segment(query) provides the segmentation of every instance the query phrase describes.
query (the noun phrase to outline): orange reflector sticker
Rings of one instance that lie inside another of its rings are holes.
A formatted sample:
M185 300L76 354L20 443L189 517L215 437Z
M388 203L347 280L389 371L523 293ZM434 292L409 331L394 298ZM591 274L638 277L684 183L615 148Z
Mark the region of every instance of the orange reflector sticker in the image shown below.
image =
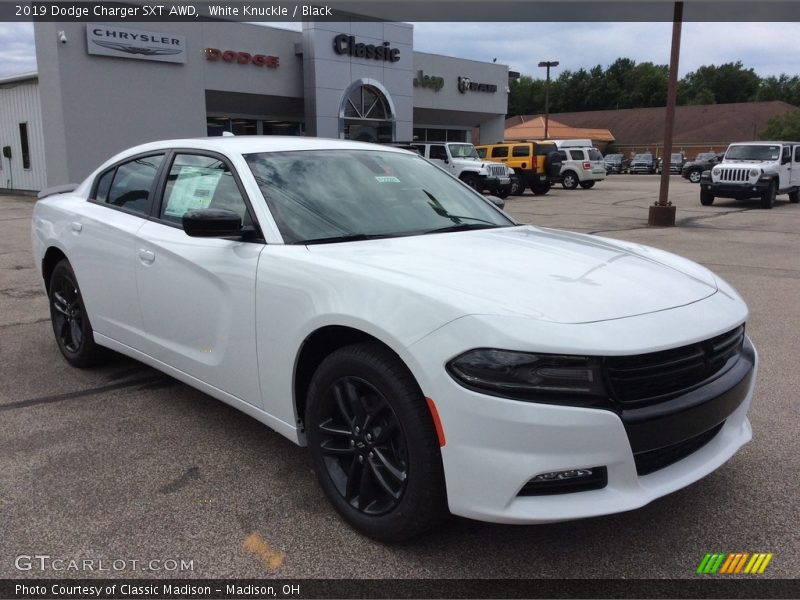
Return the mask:
M440 447L444 447L446 443L443 429L441 421L436 407L434 402L431 398L425 397L432 417L434 422L435 428L439 442Z

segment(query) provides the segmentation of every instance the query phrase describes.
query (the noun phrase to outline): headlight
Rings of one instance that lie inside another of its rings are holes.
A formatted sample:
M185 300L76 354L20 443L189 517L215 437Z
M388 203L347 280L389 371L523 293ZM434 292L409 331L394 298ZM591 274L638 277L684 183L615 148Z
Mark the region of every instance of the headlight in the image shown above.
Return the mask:
M759 169L754 169L756 168L749 170L749 177L751 177L751 178L759 176L761 172Z
M721 171L721 167L717 166L716 166L712 169L712 173L715 175L718 175Z
M487 391L493 394L522 400L564 402L564 395L579 396L575 400L581 404L592 404L602 397L607 397L603 384L600 359L591 357L539 354L492 349L474 349L460 355L447 363L447 370L454 379L466 387Z

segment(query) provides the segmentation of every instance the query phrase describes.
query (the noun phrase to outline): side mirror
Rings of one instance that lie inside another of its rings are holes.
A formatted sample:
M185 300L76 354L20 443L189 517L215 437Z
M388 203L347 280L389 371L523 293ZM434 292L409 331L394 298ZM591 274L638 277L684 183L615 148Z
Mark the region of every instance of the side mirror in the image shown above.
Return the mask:
M2 153L5 158L10 159L12 158L12 151L11 146L4 146L2 150Z
M185 212L182 222L185 233L191 237L231 237L243 235L241 217L235 212L224 209L196 209Z
M504 200L496 196L490 195L488 195L484 197L491 202L496 206L501 209L504 209L505 204Z

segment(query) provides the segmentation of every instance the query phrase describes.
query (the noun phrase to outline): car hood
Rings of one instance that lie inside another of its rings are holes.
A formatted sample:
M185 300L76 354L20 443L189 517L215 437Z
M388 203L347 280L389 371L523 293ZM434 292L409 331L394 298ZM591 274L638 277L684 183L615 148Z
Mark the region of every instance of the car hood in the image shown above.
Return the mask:
M580 323L601 321L660 311L696 302L715 293L718 289L713 275L700 265L653 248L575 233L523 226L518 227L308 246L314 260L332 261L331 267L359 273L363 276L407 286L416 293L428 293L437 300L453 304L464 314L511 314L560 323Z

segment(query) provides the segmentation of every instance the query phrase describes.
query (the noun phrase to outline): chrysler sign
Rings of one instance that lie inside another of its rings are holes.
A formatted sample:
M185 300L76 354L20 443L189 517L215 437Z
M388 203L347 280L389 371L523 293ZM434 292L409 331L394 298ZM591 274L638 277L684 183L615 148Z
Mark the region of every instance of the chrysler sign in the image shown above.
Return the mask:
M87 37L87 49L89 54L145 60L178 63L186 63L185 37L173 34L139 30L106 25L98 25L88 24L86 29Z

